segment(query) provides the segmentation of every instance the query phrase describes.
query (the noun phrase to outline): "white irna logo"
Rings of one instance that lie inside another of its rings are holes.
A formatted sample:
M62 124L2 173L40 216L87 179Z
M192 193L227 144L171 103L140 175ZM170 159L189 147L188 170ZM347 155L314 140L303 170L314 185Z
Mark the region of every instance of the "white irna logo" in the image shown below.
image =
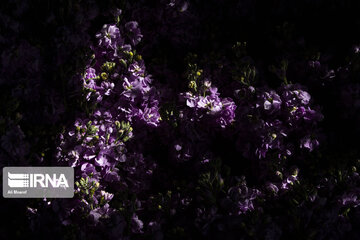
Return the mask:
M3 182L2 186L4 198L72 198L74 195L74 169L71 167L54 167L42 166L40 167L4 167L2 177Z
M35 188L37 187L48 188L50 184L53 188L57 188L62 187L69 188L69 185L67 179L66 179L64 174L59 174L59 176L56 175L58 174L43 174L39 173L33 174L17 174L19 173L13 174L9 172L8 173L8 183L9 187L16 188Z

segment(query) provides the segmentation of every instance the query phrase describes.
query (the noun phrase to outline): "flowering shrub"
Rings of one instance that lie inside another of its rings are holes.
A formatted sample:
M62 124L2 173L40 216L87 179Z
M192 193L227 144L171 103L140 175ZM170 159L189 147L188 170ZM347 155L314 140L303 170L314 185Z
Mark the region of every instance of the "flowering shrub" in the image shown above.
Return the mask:
M9 13L0 12L0 19L9 38L0 37L0 43L5 49L1 54L0 166L69 166L75 169L75 194L73 199L46 199L3 201L4 216L11 215L6 206L14 207L18 214L14 221L23 223L15 236L20 239L27 235L39 239L53 237L63 239L357 239L360 213L358 141L349 141L358 135L359 103L359 47L353 46L335 51L316 44L299 23L254 20L262 16L288 16L289 7L270 2L271 13L260 11L253 1L212 1L208 2L172 0L153 3L147 1L100 3L91 0L86 6L79 1L66 1L62 4L50 3L42 8L49 11L48 15L40 15L33 21L39 25L29 27L27 20L33 10L27 0L7 6ZM0 239L9 239L9 229L5 225L0 227ZM52 37L34 34L40 26L48 29ZM301 9L291 7L291 13L297 18L302 15ZM345 57L336 51L350 51Z

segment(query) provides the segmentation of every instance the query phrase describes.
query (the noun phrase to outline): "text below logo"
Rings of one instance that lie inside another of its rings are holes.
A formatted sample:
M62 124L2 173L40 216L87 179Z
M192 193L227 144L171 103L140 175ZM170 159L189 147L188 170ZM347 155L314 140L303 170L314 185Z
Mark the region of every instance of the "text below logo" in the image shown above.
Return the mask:
M70 167L3 167L3 197L8 198L72 198L74 194L74 170Z

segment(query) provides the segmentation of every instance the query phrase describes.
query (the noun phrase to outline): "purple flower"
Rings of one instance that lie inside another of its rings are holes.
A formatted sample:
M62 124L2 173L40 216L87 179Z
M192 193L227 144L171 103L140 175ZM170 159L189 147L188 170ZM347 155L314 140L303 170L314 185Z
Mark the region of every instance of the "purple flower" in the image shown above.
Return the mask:
M186 106L187 106L193 109L193 113L197 119L202 119L205 115L209 115L209 118L214 120L212 121L222 128L224 128L228 125L234 121L235 115L236 106L232 99L228 98L221 99L218 92L216 87L210 87L205 87L204 94L202 95L195 95L194 93L188 92L180 94L181 98L186 101ZM207 86L211 86L211 82L205 81Z
M276 195L278 193L279 189L275 184L271 183L267 183L266 185L266 189L272 193Z
M120 177L118 173L118 169L116 168L112 168L109 167L105 168L105 169L102 174L103 174L103 179L108 182L118 182L120 181Z
M98 46L110 49L116 50L117 48L117 46L122 46L124 42L124 41L121 37L119 28L114 25L111 25L105 24L102 29L100 33L96 34L96 37L99 39Z
M294 185L295 182L298 181L298 168L294 174L290 175L282 181L281 185L281 189L286 190L287 190L293 185Z
M110 216L113 211L109 206L110 205L106 203L104 206L96 208L96 209L91 210L89 214L90 216L90 220L92 220L95 225L99 223L101 217L102 218L106 218Z
M235 114L236 106L234 102L230 98L226 98L222 100L222 108L219 114L217 121L223 129L224 128L233 122L235 118Z
M349 206L356 207L360 206L360 200L358 196L359 196L359 190L356 194L356 192L344 193L341 197L339 201L342 206Z
M134 233L142 233L143 226L143 222L139 219L137 215L134 213L131 219L131 231Z
M264 158L266 157L266 153L270 150L278 150L280 156L283 155L287 155L292 154L284 143L284 139L288 136L287 135L285 128L283 124L280 120L275 120L273 121L268 121L270 122L262 121L261 123L258 129L257 129L260 142L258 144L256 151L258 158Z
M125 27L128 32L130 41L133 46L137 45L141 40L143 36L140 31L139 26L138 28L138 23L136 21L132 21L125 24Z
M304 138L300 140L300 148L305 148L309 150L310 152L314 150L314 148L315 148L319 145L319 141L318 140L311 137L311 136L308 136L304 137Z
M245 213L249 211L253 211L255 209L254 202L258 197L262 195L262 194L259 190L250 188L247 186L245 181L243 180L245 182L241 182L235 186L232 187L228 190L226 199L223 199L222 203L223 207L227 209L229 211L229 215L233 215L238 216Z
M104 201L108 202L113 199L114 194L109 193L102 190L101 193L102 198L103 196Z
M143 112L142 115L141 119L145 121L148 124L156 127L157 126L158 126L160 119L160 114L159 114L157 106L153 106L155 107L148 108L146 107Z
M95 166L93 164L86 162L82 164L81 167L81 171L87 176L92 175L90 174L96 173Z
M265 111L270 113L272 114L280 109L282 102L280 96L274 91L268 91L270 92L265 92L261 94L260 99L260 103L256 106L262 106Z

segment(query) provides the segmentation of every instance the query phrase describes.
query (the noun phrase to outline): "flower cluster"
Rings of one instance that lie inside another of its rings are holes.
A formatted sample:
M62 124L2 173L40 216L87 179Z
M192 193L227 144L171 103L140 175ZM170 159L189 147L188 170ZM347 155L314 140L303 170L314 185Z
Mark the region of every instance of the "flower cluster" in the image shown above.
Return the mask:
M214 122L222 128L224 128L229 125L234 121L235 115L236 106L232 99L228 98L219 98L218 88L211 86L211 81L204 81L201 91L200 89L198 92L194 86L195 93L191 92L187 92L183 94L181 94L186 102L186 106L193 109L192 116L188 116L190 121L194 121L199 120L203 118L209 121L208 118L212 118Z
M133 49L142 37L137 23L131 22L122 27L117 25L104 25L103 29L96 35L98 44L92 47L94 54L91 61L80 78L83 91L83 105L88 112L77 120L73 126L60 136L57 158L60 163L65 163L77 169L77 199L82 201L72 207L72 212L81 212L99 227L110 216L131 216L131 220L126 223L132 234L147 234L162 230L162 222L169 218L162 208L168 206L172 216L176 212L188 211L192 206L197 209L196 226L200 229L217 218L242 216L261 208L258 204L265 196L263 192L273 196L291 190L298 181L298 170L283 177L281 172L288 172L287 162L278 162L270 159L295 158L295 154L306 148L312 152L319 143L314 136L317 124L323 116L311 106L310 95L301 85L291 84L284 84L277 90L249 85L249 80L241 80L233 94L234 101L231 97L220 97L220 91L227 86L222 83L220 89L214 86L211 80L219 76L208 71L203 71L195 61L196 55L189 55L187 72L188 92L177 92L178 99L163 93L168 89L161 87L157 91L151 84L153 79L147 74L143 58ZM223 177L216 158L220 157L229 162L222 150L213 150L212 146L219 139L233 139L235 143L228 146L233 153L239 152L254 164L261 164L264 159L271 160L259 169L258 181L265 183L254 188L248 187L244 177L234 182L231 176ZM151 190L154 180L171 177L155 173L166 166L164 162L154 160L158 157L169 157L167 168L192 168L198 172L193 178L200 186L200 191L190 194L177 189L175 197L158 199ZM152 209L157 218L148 219L144 208ZM160 145L151 145L149 150L147 142L153 142L160 138ZM155 147L164 150L163 156L150 149ZM74 217L70 213L62 222L67 222ZM161 101L174 103L159 107ZM132 205L137 206L130 210L121 210ZM246 77L249 68L242 68ZM146 133L152 130L152 135ZM254 67L251 72L255 73Z
M133 129L131 125L155 127L159 125L160 118L156 90L151 86L152 78L146 72L143 58L132 49L141 39L141 34L136 22L128 22L123 29L115 25L104 25L103 29L97 34L98 44L92 48L94 52L91 63L86 67L85 72L80 78L83 91L83 106L89 110L88 114L80 117L75 121L74 125L61 134L56 158L59 163L66 164L76 169L77 182L76 197L81 202L75 201L69 212L75 212L80 211L97 225L102 217L102 219L115 214L119 215L119 208L131 200L124 200L117 209L108 205L116 192L123 191L129 194L140 193L149 187L149 179L157 165L150 160L144 158L142 154L127 146L127 142L133 138ZM134 211L133 215L132 232L140 233L143 225ZM75 217L70 214L63 222L68 222ZM126 44L127 39L131 44Z
M236 91L238 95L243 95L239 99L244 108L240 109L238 114L241 125L239 127L242 134L246 134L253 145L251 149L252 153L247 152L243 153L247 156L255 154L259 158L266 158L269 153L280 159L291 155L300 148L306 149L312 151L317 147L319 143L316 137L316 125L323 117L319 110L311 105L310 98L310 94L304 90L302 86L298 85L289 84L283 86L277 91L251 87L247 87ZM245 144L241 138L244 138L240 135L239 144ZM252 127L243 129L245 124Z
M318 46L303 24L303 10L278 1L267 3L266 11L259 11L253 1L190 1L186 0L136 1L113 1L105 4L91 0L86 4L78 0L53 2L34 7L27 1L13 1L0 10L0 21L4 27L0 42L4 50L0 57L0 166L29 165L74 167L75 174L75 194L73 199L43 199L5 202L1 207L2 213L19 223L15 233L40 239L56 235L63 239L290 239L359 239L360 191L358 137L359 133L360 65L359 47L337 43L331 46L329 38ZM3 235L8 226L2 224L0 231L3 239L14 237L12 233ZM295 21L280 23L290 13ZM352 49L344 60L342 52L346 49ZM326 2L327 9L339 9ZM26 218L20 214L26 209ZM35 15L31 11L43 13Z

